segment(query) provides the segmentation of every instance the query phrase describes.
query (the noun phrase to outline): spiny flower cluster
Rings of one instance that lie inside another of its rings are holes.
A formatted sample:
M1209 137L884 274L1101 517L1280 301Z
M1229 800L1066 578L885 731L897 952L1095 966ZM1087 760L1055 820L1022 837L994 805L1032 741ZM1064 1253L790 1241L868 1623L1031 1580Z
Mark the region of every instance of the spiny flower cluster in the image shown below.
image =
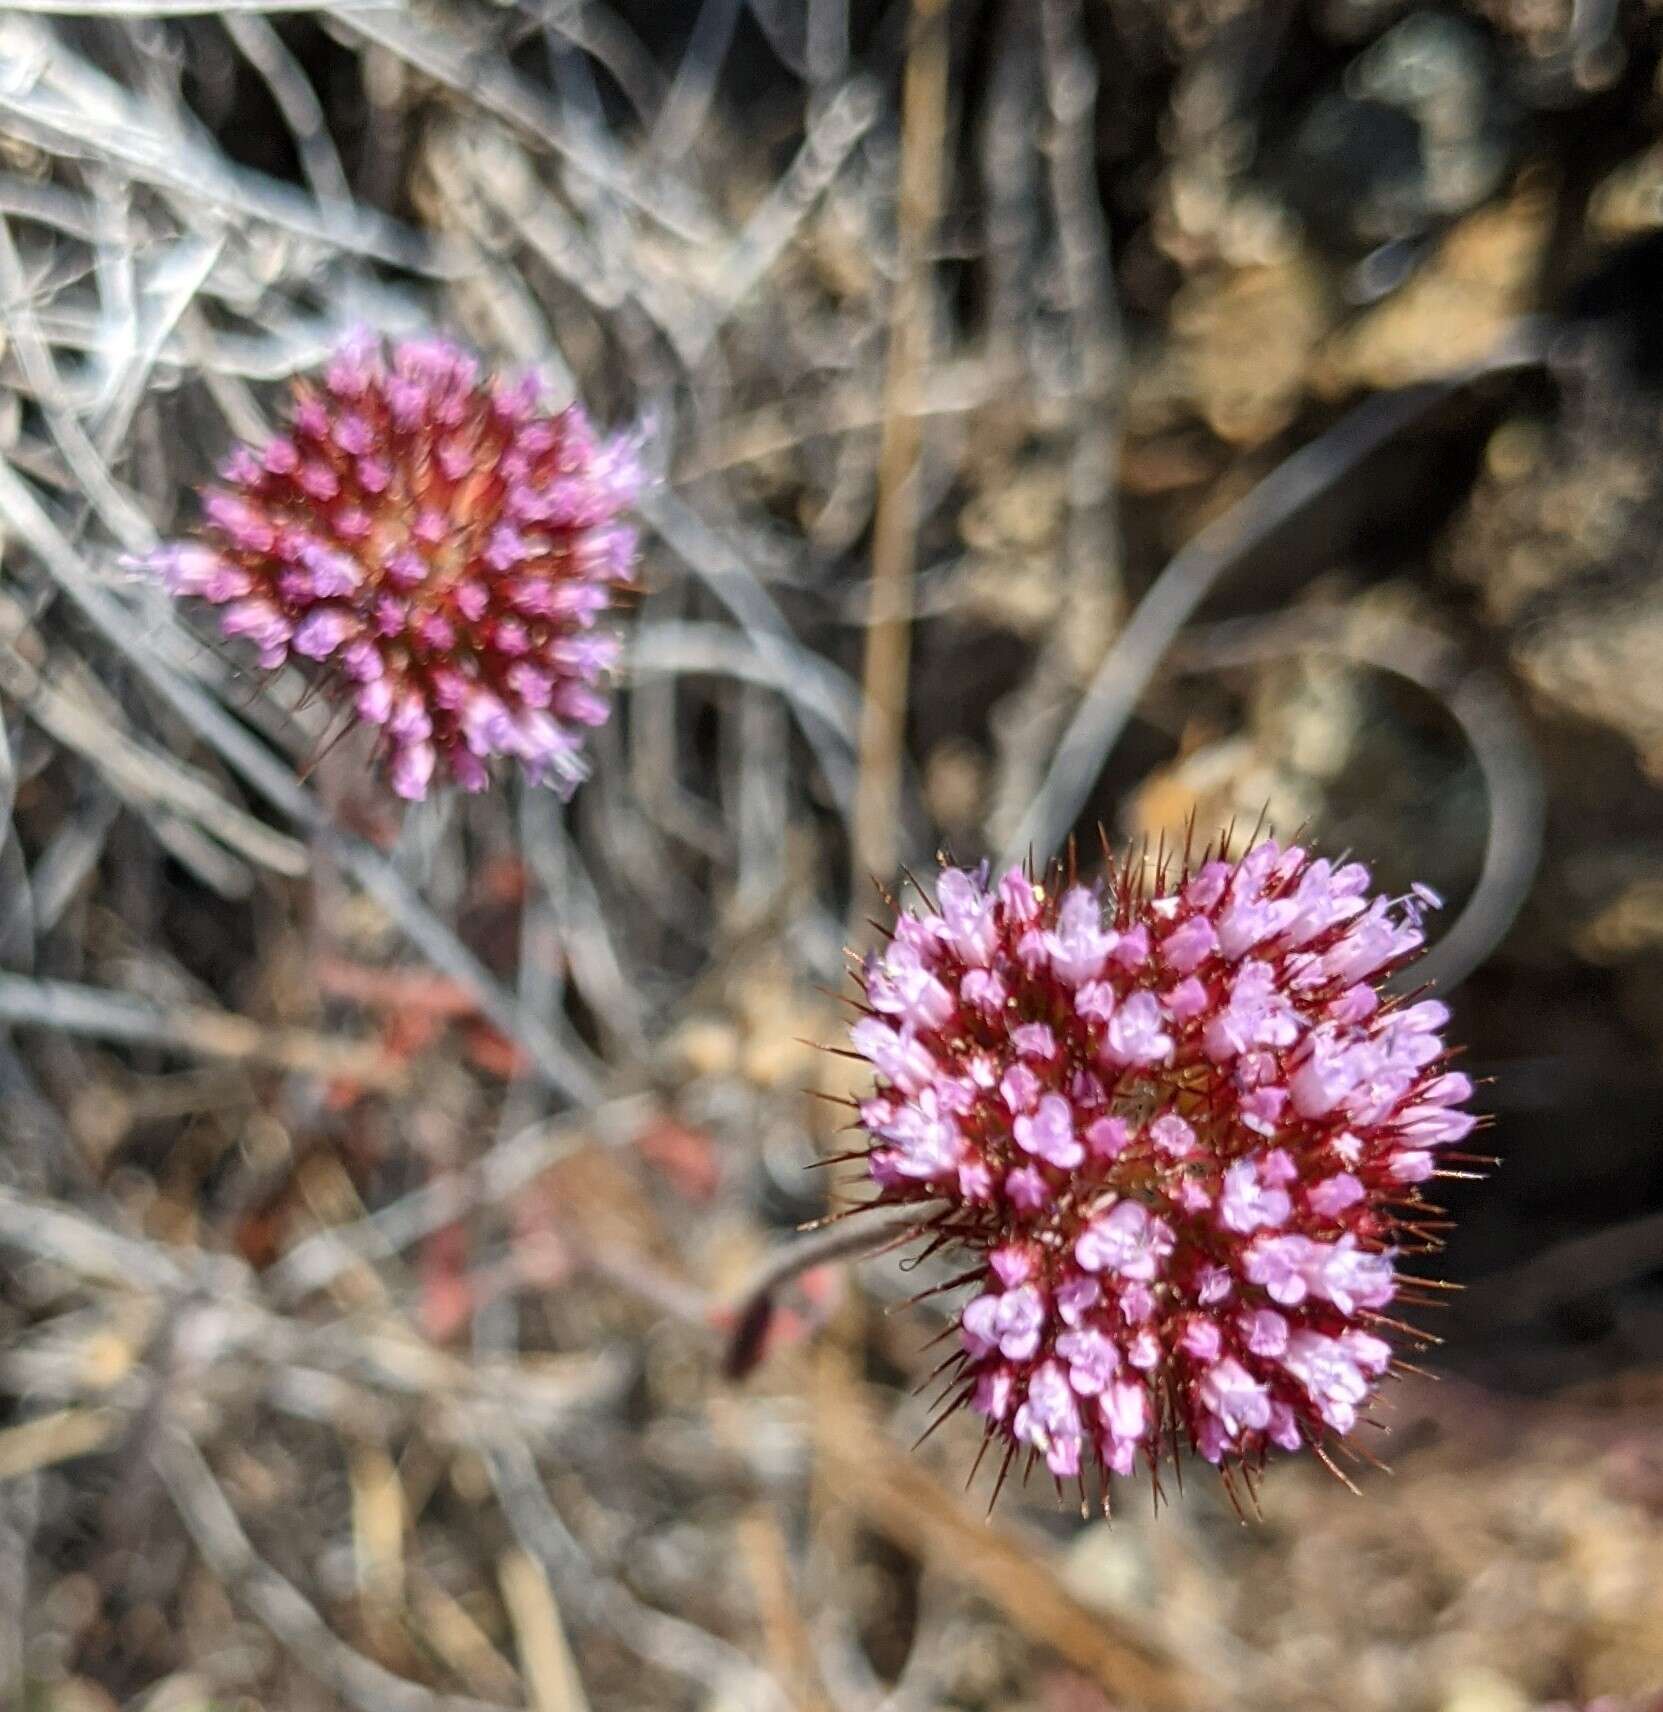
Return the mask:
M616 658L617 640L594 626L632 576L636 535L618 520L635 499L641 478L629 443L597 440L580 409L545 410L536 380L486 382L473 358L442 339L405 340L390 348L366 336L341 348L320 382L295 385L288 431L259 448L236 448L203 498L202 540L164 548L151 562L174 593L210 601L226 637L248 637L269 669L296 657L318 664L320 684L384 739L397 794L422 799L440 763L465 790L484 789L492 756L513 758L536 780L568 792L584 775L581 728L605 722L608 704L596 686Z
M944 1409L972 1404L1011 1458L1025 1448L1061 1480L1095 1461L1102 1475L1124 1475L1181 1433L1211 1463L1256 1468L1273 1445L1290 1451L1353 1430L1393 1361L1386 1308L1412 1284L1396 1272L1399 1251L1433 1246L1419 1192L1442 1150L1472 1131L1469 1078L1446 1067L1443 1004L1383 997L1380 981L1420 947L1424 889L1397 903L1370 894L1369 872L1264 840L1236 860L1210 859L1174 879L1121 865L1099 886L1033 883L1024 872L942 871L934 910L900 914L887 947L865 963L866 1012L851 1037L879 1077L859 1116L873 1143L863 1155L882 1204L915 1204L920 1235L971 1260L977 1293L963 1306Z

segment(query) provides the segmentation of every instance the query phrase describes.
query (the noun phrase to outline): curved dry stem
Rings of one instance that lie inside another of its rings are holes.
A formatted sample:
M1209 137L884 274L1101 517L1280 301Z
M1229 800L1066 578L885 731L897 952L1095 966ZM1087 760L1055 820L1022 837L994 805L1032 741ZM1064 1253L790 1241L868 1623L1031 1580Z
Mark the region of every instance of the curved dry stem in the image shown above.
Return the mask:
M1211 670L1309 651L1326 651L1357 664L1403 678L1439 702L1459 726L1483 777L1489 810L1484 855L1478 881L1456 919L1408 973L1412 985L1453 989L1486 959L1510 927L1530 890L1540 860L1545 826L1545 790L1538 759L1523 723L1501 684L1489 672L1466 664L1453 646L1436 632L1413 624L1373 625L1366 636L1347 631L1343 613L1299 613L1274 619L1230 621L1184 639L1172 664L1183 671Z
M1448 377L1368 399L1321 436L1287 459L1226 513L1205 528L1167 564L1103 660L1060 741L1046 777L1005 848L1002 865L1011 865L1032 854L1043 860L1056 850L1079 816L1111 750L1178 633L1224 576L1305 508L1355 470L1361 462L1426 417L1465 386L1483 377L1533 365L1540 360L1542 337L1530 323L1522 323L1491 356Z
M845 1214L835 1222L784 1244L764 1259L737 1296L732 1311L732 1327L724 1355L723 1370L732 1379L742 1378L755 1368L761 1357L779 1291L794 1279L819 1266L841 1260L874 1255L901 1245L927 1223L928 1202L900 1206L859 1208L854 1212L871 1214L860 1218Z

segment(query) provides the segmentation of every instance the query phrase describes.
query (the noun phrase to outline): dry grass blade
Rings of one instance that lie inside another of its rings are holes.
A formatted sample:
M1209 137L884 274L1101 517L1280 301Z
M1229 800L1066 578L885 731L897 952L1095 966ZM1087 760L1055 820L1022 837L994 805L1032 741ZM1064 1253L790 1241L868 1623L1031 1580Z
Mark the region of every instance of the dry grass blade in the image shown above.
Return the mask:
M767 1506L758 1506L737 1523L738 1550L758 1605L766 1652L774 1674L794 1699L799 1712L825 1712L829 1705L819 1679L810 1624L799 1600L785 1536L776 1516Z
M516 1638L517 1648L535 1712L588 1712L589 1706L549 1582L539 1562L523 1551L513 1550L504 1554L498 1565L498 1578Z
M858 900L869 875L889 881L903 856L898 837L908 686L917 526L917 466L922 447L919 389L932 346L931 255L944 189L949 43L944 0L912 0L912 30L903 87L898 202L899 242L898 276L890 313L882 440L879 453L872 553L871 608L862 676L863 700L851 849L851 896Z
M1079 0L1044 0L1038 57L1049 120L1047 180L1055 215L1068 320L1068 364L1060 406L1070 414L1073 438L1066 476L1067 511L1061 571L1065 586L1055 618L1022 686L998 711L999 774L988 819L990 839L1003 842L1034 793L1068 712L1067 691L1100 655L1124 599L1117 488L1128 362L1096 165L1098 76L1087 44ZM1007 160L1025 150L1026 115L1016 102L1038 103L1038 92L1022 80L1019 63L1010 69L1013 112L990 115L987 123L1005 133L989 139L990 168L1000 180L1013 179L1000 198L1020 202L1026 189ZM1007 216L1015 230L998 234L1014 249L1021 244L1026 211ZM1021 32L1024 21L1013 17L1010 28Z
M467 1169L442 1176L351 1226L323 1231L296 1244L268 1273L268 1286L279 1301L292 1301L328 1286L350 1269L394 1255L484 1205L499 1204L526 1188L541 1174L587 1145L620 1146L638 1137L658 1108L651 1096L637 1095L609 1101L586 1114L580 1123L538 1123L497 1143Z
M0 1482L16 1480L35 1471L102 1450L114 1440L124 1423L120 1413L102 1408L74 1408L38 1415L0 1431Z
M159 1245L130 1238L79 1215L52 1206L49 1202L0 1187L0 1242L64 1267L81 1277L132 1289L174 1294L185 1288L191 1274L184 1257L175 1258Z
M879 92L868 78L856 78L834 93L814 119L797 158L739 232L717 272L722 294L720 304L710 307L700 324L694 355L701 355L782 257L818 199L828 190L854 149L882 113Z
M847 681L830 663L810 656L793 634L774 601L750 569L739 550L668 488L651 492L643 498L642 513L655 532L723 604L743 628L762 671L785 689L835 800L852 811L857 773L842 720L828 720L808 685L840 686Z
M408 1067L377 1046L357 1044L305 1030L272 1027L245 1017L201 1007L159 1005L141 997L64 982L36 980L0 973L0 1023L50 1029L115 1042L163 1047L188 1056L266 1065L327 1080L338 1078L366 1087L394 1091L408 1080Z
M32 960L37 913L23 853L17 837L13 819L17 788L16 766L9 736L0 724L0 886L4 886L4 897L0 904L0 959L26 968Z

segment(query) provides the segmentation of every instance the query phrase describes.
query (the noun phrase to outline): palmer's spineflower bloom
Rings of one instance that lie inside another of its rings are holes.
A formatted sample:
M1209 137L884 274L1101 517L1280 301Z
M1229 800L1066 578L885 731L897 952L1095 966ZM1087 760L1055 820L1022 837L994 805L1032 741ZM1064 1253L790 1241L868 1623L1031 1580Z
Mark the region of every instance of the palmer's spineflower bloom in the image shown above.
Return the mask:
M1391 1306L1427 1288L1398 1272L1398 1257L1437 1246L1421 1191L1444 1150L1474 1129L1468 1077L1447 1067L1443 1003L1387 997L1380 983L1420 948L1424 888L1397 902L1371 895L1369 871L1262 840L1236 860L1207 859L1174 875L1125 862L1097 886L949 868L938 875L935 907L899 916L887 945L864 964L865 1005L852 1044L877 1070L877 1088L859 1108L878 1205L916 1206L919 1237L970 1267L941 1408L974 1407L1005 1451L999 1479L1021 1452L1068 1480L1097 1465L1107 1508L1109 1481L1186 1440L1201 1457L1251 1478L1271 1449L1323 1448L1359 1425L1393 1363Z
M622 520L642 479L629 441L597 439L580 408L545 408L536 378L488 381L472 357L443 339L409 339L391 345L363 335L344 344L319 380L296 383L286 430L260 448L238 447L203 496L200 539L166 546L148 562L176 595L200 598L217 608L222 633L251 641L263 667L306 661L320 689L381 735L395 792L420 800L440 767L465 790L484 789L493 756L518 762L532 779L568 793L585 774L582 729L604 722L609 708L600 687L619 645L597 622L632 580L637 538Z

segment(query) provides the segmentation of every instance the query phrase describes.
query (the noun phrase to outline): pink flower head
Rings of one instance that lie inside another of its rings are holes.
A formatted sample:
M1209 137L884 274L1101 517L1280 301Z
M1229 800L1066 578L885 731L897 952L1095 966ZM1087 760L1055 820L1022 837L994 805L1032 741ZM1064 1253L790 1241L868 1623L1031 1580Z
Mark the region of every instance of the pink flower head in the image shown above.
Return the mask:
M1257 1468L1273 1448L1292 1450L1351 1432L1370 1407L1392 1360L1387 1309L1419 1294L1395 1259L1432 1246L1416 1217L1418 1185L1472 1128L1470 1080L1447 1067L1441 1003L1398 1003L1381 983L1421 947L1419 891L1399 903L1368 896L1368 872L1266 841L1177 875L1119 864L1099 887L948 869L940 877L941 910L901 916L890 944L864 966L869 1011L852 1032L879 1085L861 1109L878 1204L914 1203L931 1244L963 1251L982 1283L960 1316L960 1349L943 1407L976 1409L990 1437L1068 1479L1094 1463L1105 1483L1182 1436L1209 1462Z
M596 688L616 656L616 641L594 626L634 574L635 533L621 521L642 480L629 442L597 439L579 408L544 409L534 382L489 382L466 352L439 338L383 343L361 336L342 346L320 380L296 383L286 432L260 450L238 447L204 496L201 541L167 546L149 561L173 593L217 606L224 635L247 637L267 668L296 659L385 744L390 782L401 797L422 798L439 768L466 790L483 789L492 759L506 758L565 795L585 775L581 733L606 718L608 704Z

